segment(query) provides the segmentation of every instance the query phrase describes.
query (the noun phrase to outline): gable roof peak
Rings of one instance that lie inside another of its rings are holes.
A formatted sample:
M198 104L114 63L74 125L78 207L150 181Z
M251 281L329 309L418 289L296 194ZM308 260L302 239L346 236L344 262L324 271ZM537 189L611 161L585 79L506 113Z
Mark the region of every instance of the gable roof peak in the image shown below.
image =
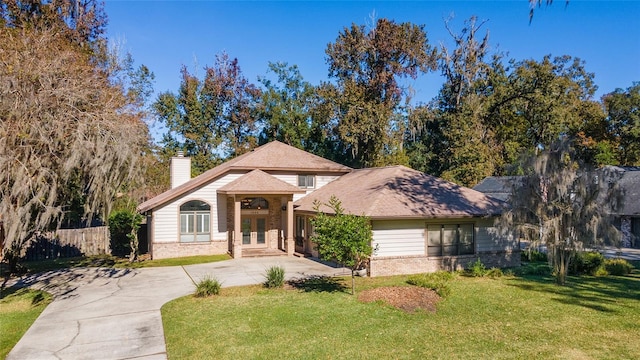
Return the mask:
M198 176L175 188L167 191L139 205L138 210L143 212L148 211L209 183L229 172L233 171L244 172L258 169L264 171L278 171L320 173L332 173L340 175L348 173L354 170L349 167L318 156L278 141L274 140L250 151L227 161L222 164L204 172Z

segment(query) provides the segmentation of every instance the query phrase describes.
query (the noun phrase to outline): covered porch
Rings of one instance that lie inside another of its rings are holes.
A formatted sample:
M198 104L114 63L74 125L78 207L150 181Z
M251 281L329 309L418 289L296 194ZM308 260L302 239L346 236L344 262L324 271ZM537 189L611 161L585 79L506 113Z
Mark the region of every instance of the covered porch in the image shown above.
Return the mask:
M217 190L218 194L226 195L228 240L229 252L234 258L240 258L246 256L293 255L295 250L294 229L293 195L297 193L304 193L305 191L260 170L253 170Z

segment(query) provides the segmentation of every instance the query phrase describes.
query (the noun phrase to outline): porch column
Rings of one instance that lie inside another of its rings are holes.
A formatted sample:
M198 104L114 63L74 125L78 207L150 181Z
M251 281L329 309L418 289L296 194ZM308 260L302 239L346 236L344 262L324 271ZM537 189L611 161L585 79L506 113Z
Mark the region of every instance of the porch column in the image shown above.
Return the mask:
M286 244L287 254L291 257L293 254L295 249L294 234L294 225L293 204L293 200L294 199L290 198L287 203L287 235Z
M238 197L234 196L234 232L232 242L233 240L233 251L232 256L235 258L242 258L242 241L241 218L241 205L240 201Z

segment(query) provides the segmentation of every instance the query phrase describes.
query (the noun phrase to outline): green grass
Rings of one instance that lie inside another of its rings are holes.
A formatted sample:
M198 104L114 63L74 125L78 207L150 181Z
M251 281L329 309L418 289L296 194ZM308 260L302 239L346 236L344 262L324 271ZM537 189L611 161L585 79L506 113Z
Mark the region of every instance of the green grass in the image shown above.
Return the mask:
M93 256L87 257L63 258L52 260L26 261L20 264L23 268L25 272L31 274L46 271L66 268L81 267L102 267L125 268L161 267L168 266L180 266L221 261L231 259L230 255L225 254L219 255L196 256L176 258L152 260L144 260L131 263L125 258L119 258L108 255Z
M158 267L173 266L180 266L214 262L228 260L232 258L227 254L223 254L221 255L217 255L195 256L175 258L152 260L147 260L138 262L130 263L125 259L118 262L114 267L131 268Z
M35 290L23 289L18 290L10 288L0 290L0 358L4 359L11 350L40 314L51 301L51 296L44 292Z
M379 302L361 303L345 289L346 282L319 282L311 286L301 286L299 290L265 289L260 286L224 288L218 297L204 299L187 296L168 303L162 309L163 320L169 359L209 358L308 359L355 359L396 358L463 359L478 358L501 359L635 359L640 352L640 273L636 270L630 277L568 277L568 286L558 287L550 276L483 278L458 277L450 282L451 294L439 303L437 314L422 312L409 314ZM394 285L406 286L406 276L383 278L357 278L358 291L373 287Z

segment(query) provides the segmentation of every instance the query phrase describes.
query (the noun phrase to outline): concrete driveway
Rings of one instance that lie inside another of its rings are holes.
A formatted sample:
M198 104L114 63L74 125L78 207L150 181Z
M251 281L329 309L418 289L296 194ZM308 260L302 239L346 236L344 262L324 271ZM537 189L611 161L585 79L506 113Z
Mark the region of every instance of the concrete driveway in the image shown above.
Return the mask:
M274 265L284 266L287 279L316 275L349 275L348 271L327 266L309 259L293 257L267 257L237 259L214 263L174 267L133 269L115 269L93 268L68 269L44 273L19 279L15 284L46 290L54 295L54 300L42 313L10 353L6 359L166 359L167 355L160 311L161 306L170 300L193 293L195 289L195 283L208 275L217 278L224 287L262 283L267 269Z

